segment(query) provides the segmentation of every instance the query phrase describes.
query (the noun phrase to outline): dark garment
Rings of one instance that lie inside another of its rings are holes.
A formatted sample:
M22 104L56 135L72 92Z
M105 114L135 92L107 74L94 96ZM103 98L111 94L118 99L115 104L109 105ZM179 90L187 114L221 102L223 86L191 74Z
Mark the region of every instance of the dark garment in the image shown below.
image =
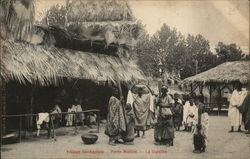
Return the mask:
M107 122L105 132L105 134L109 136L111 140L117 140L121 138L124 134L126 131L126 124L125 120L124 113L121 102L116 98L117 97L112 96L109 101L108 109Z
M159 115L157 119L157 122L155 126L154 133L154 137L156 142L166 142L169 140L174 138L174 123L173 123L171 107L172 105L171 103L172 99L170 96L166 95L167 96L163 96L158 99L157 106L159 106Z
M183 108L182 104L181 104L177 102L175 103L174 103L172 108L173 118L174 126L175 128L179 128L182 124L182 116Z
M250 94L248 91L248 93L244 100L242 104L239 108L239 110L242 114L242 119L244 123L244 125L246 130L250 130Z
M134 133L135 135L135 117L132 109L131 111L126 114L126 123L127 121L126 126L126 132L124 137L123 138L124 142L132 142L134 140L135 136Z
M172 117L171 115L168 115L164 116L159 116L157 119L157 123L156 123L154 131L154 135L155 141L160 142L165 142L170 139L173 139L175 137L174 134L174 126L173 122Z

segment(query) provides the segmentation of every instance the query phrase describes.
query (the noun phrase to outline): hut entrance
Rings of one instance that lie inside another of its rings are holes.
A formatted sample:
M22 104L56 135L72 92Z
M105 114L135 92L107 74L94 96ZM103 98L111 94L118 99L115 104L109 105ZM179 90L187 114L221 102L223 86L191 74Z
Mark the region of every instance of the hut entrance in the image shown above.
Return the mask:
M108 108L108 101L111 95L111 87L105 82L98 84L89 80L76 80L68 81L64 80L64 83L60 86L41 86L28 84L24 85L19 84L15 81L8 82L6 89L7 89L6 98L6 114L35 114L40 113L42 109L49 113L52 110L55 103L59 103L62 112L67 112L68 108L72 106L76 101L81 105L83 110L96 109L100 109L100 115L101 119L106 119ZM22 123L28 130L32 130L36 125L36 121L34 117L24 119ZM6 128L7 130L14 129L18 128L18 119L12 118L7 121ZM126 98L127 91L126 87L122 84L123 92Z

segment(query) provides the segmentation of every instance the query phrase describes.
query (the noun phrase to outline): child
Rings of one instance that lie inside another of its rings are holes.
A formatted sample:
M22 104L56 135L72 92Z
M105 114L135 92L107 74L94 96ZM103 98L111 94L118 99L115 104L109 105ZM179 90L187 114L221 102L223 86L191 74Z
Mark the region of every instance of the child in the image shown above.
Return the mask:
M96 118L97 120L97 115L95 113L91 112L87 115L86 122L87 124L91 129L93 125L97 125Z
M204 104L199 101L197 103L198 109L199 107L198 114L198 125L197 123L194 135L194 146L195 148L193 152L196 153L198 153L205 152L205 151L207 144L208 124L209 126L208 118L209 118L208 114L205 110Z
M197 124L198 116L198 109L194 102L192 96L189 101L189 105L186 105L188 106L184 109L187 109L185 120L186 118L186 122L187 130L189 132L192 132L194 130L194 126Z
M134 144L133 142L135 137L134 133L135 135L134 129L135 131L135 118L132 108L130 104L127 104L126 107L125 111L126 115L125 113L126 121L126 132L124 138L123 137L124 144L128 145L132 145Z

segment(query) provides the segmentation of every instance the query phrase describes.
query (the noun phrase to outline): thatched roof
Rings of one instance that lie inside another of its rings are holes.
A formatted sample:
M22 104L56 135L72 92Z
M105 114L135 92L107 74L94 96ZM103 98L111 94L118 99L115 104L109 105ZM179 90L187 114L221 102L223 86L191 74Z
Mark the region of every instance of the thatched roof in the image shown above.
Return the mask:
M75 0L71 1L67 1L66 6L52 6L48 11L45 17L39 25L46 26L58 26L67 30L75 34L75 36L79 39L85 38L94 41L103 41L108 46L111 44L118 46L123 45L130 47L134 46L138 37L140 33L141 27L137 23L128 4L125 0Z
M72 3L68 2L67 6L69 9L67 16L67 21L69 22L73 21L84 22L99 22L106 21L104 22L111 21L131 21L133 18L132 12L130 8L125 0L73 0Z
M88 79L96 81L111 81L118 80L123 81L144 80L144 76L138 68L134 61L126 60L111 56L71 50L67 49L61 49L54 47L50 47L20 43L10 41L6 41L1 43L2 54L3 59L1 65L1 76L5 81L12 80L16 80L20 82L25 84L27 81L31 83L38 83L42 85L49 85L54 84L58 85L62 80L62 78L73 79Z
M248 61L235 61L233 62L226 62L211 69L207 71L201 73L194 76L189 77L185 79L184 78L184 83L194 83L192 82L200 83L219 82L223 83L227 83L232 82L239 81L242 83L248 83L250 79L250 62Z

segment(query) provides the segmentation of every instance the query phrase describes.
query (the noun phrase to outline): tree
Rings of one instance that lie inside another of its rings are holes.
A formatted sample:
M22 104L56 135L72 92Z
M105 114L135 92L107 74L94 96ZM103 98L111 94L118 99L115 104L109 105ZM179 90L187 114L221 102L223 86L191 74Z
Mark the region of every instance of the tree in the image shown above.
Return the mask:
M175 29L176 28L172 29L170 27L165 24L163 24L163 25L159 31L154 35L153 36L150 41L152 49L153 58L156 66L159 64L157 63L162 63L163 66L167 72L171 72L175 69L181 69L182 66L177 64L175 57L177 57L174 55L182 55L184 51L184 36Z
M244 58L244 54L242 52L241 48L239 47L234 43L228 45L223 43L224 42L219 42L216 47L215 49L218 56L219 63L221 63L229 61L235 61L242 60Z
M184 68L181 73L182 73L182 78L185 78L196 74L197 73L203 72L217 65L217 56L213 54L210 50L210 46L209 41L199 34L195 36L189 34L186 39L186 56L183 57L187 58L186 60L186 64ZM198 63L197 67L196 64L196 63Z
M172 29L165 24L164 23L160 30L150 38L147 33L138 43L136 52L138 55L138 63L142 70L148 75L158 75L158 64L162 63L166 72L175 73L180 72L181 77L182 79L196 74L196 64L198 61L198 65L197 69L198 73L205 71L215 66L216 66L217 56L211 53L210 48L209 41L205 39L202 35L188 35L186 39L181 33L179 33L176 29Z
M141 25L143 24L139 21L138 20L138 24L140 27L141 28L139 36L135 47L133 47L132 52L132 58L136 58L137 59L137 63L140 68L144 73L145 75L150 76L156 71L157 67L155 67L155 63L153 59L152 49L149 35L145 28L145 25Z

